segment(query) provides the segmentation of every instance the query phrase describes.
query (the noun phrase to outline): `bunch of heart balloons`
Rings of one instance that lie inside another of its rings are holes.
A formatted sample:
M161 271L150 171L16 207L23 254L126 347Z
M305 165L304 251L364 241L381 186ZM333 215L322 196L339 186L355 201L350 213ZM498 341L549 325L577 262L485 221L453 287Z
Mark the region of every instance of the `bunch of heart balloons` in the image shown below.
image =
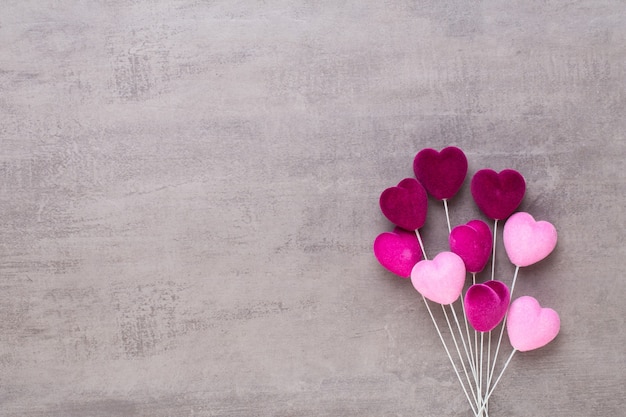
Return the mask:
M530 213L516 212L526 192L526 182L519 172L509 169L498 172L484 168L474 173L470 184L472 198L484 216L493 221L493 230L482 219L474 219L451 228L448 203L459 191L467 177L468 163L464 152L456 147L448 147L438 151L430 148L421 150L414 158L413 167L415 178L406 178L381 193L379 201L382 214L397 227L392 231L380 234L374 241L374 254L382 266L398 276L411 279L412 285L421 295L438 335L475 417L489 416L489 399L516 352L530 351L544 346L556 337L560 329L560 318L554 310L542 307L537 299L526 295L513 300L513 292L520 268L535 264L548 256L556 246L557 234L553 225L546 221L536 221ZM428 196L443 202L446 215L450 250L439 253L429 261L419 230L426 222L428 210ZM496 251L499 222L504 222L502 237L508 259L516 268L510 284L495 279ZM498 365L498 357L505 328L513 351L503 365ZM430 307L441 305L448 332L442 331ZM477 274L484 270L491 259L491 273L481 282L477 282ZM497 342L492 343L492 333L495 329ZM463 313L459 320L459 310Z

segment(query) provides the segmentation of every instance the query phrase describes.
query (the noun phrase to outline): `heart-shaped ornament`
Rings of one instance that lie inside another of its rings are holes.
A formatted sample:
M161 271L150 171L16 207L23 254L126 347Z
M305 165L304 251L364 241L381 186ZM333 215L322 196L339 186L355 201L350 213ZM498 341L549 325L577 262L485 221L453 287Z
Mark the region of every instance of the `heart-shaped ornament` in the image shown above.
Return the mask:
M391 187L384 190L381 194L379 201L382 213L394 224L404 229L413 231L422 227L426 219L428 204L427 194L420 182L413 178L406 178L399 183L396 187Z
M555 248L557 241L557 232L554 226L550 223L546 221L536 221L530 213L523 212L519 212L512 215L505 223L503 233L503 240L506 252L511 262L518 267L523 267L531 265L547 257Z
M466 157L462 150L456 147L446 147L439 152L434 149L428 148L422 150L415 156L413 166L416 177L422 184L429 194L439 200L448 199L452 197L459 191L466 177L468 166L468 162Z
M410 232L396 226L393 232L386 232L378 235L374 242L373 249L375 256L381 265L391 272L404 278L409 278L414 265L421 260L421 250L416 236L414 232Z
M464 285L466 273L465 267L462 259L457 255L451 252L441 252L432 260L424 260L416 264L413 268L411 274L411 280L413 285L417 291L429 300L442 304L450 304L458 299L462 291Z
M474 329L481 332L487 332L492 330L501 322L505 315L510 301L510 294L509 290L505 284L496 280L492 280L484 283L472 285L467 291L464 299L465 303L466 317Z
M483 270L490 257L493 246L491 232L489 226L484 222L480 220L472 220L466 224L457 226L453 228L450 234L449 239L450 250L458 255L463 259L467 271L473 273L477 273Z
M539 303L535 298L528 296L524 296L517 299L512 302L508 313L507 324L507 330L511 345L515 349L522 352L536 349L544 346L554 339L557 335L560 329L560 319L558 313L552 309L548 308L542 308Z
M475 202L482 212L488 217L492 219L501 220L506 218L514 212L520 204L524 196L526 187L524 177L518 172L511 169L506 169L498 173L490 169L483 169L475 173L471 182L471 193Z

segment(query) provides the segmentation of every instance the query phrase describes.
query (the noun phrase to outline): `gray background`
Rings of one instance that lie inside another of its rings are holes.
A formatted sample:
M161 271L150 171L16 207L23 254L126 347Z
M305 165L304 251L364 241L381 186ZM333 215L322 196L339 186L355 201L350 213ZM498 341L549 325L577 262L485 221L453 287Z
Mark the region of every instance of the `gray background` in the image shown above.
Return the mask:
M371 254L373 238L392 227L378 209L379 192L412 174L412 158L423 147L461 146L469 157L470 175L482 168L520 170L529 186L521 209L555 224L560 234L557 250L545 261L521 271L515 295L532 295L561 314L562 331L546 348L516 356L491 401L492 416L624 416L625 357L623 235L625 216L626 3L619 1L476 1L456 0L254 1L141 0L125 1L3 0L0 21L0 415L17 416L467 416L471 414L421 300L408 282L385 271ZM442 206L432 200L423 235L429 255L446 249L446 229ZM468 181L450 207L454 225L481 216L471 200ZM499 245L497 276L510 283L513 270Z

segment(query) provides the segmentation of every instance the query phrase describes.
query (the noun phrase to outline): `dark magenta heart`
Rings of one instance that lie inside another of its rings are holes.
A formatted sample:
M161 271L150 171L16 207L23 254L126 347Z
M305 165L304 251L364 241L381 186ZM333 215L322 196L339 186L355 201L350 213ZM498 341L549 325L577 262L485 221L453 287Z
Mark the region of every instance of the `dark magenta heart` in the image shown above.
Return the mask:
M393 232L386 232L381 234L375 239L373 247L375 256L381 265L391 272L405 278L409 278L412 270L416 263L420 261L422 253L415 233L396 227Z
M415 178L406 178L399 183L398 186L385 189L381 194L379 202L382 213L394 224L404 229L413 231L422 227L426 219L428 201L426 192L423 186Z
M478 171L473 177L471 183L471 193L477 205L486 216L492 219L500 220L505 219L511 215L517 208L520 204L524 196L526 187L524 177L518 172L511 169L506 169L498 173L490 169L484 169Z
M450 234L449 239L450 250L460 256L464 261L467 271L473 273L477 273L483 270L490 257L492 249L492 238L489 226L484 222L480 220L472 220L466 224L457 226L453 228Z
M439 200L448 199L454 196L460 189L465 179L467 173L468 165L467 159L462 150L456 147L446 147L439 152L434 149L429 148L421 150L415 157L413 167L416 178L420 181L429 194Z
M510 294L509 290L505 284L496 280L491 280L484 283L471 285L465 294L465 309L467 319L474 329L481 332L486 332L490 331L498 325L506 313L510 300Z

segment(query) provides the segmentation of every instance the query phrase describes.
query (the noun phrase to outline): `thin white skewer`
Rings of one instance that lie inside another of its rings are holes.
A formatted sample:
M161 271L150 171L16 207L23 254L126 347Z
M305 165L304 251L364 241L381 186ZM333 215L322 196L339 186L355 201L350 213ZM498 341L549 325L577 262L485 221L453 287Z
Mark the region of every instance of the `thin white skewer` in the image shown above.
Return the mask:
M480 356L479 380L479 392L482 393L483 381L483 354L484 348L483 350L484 342L484 332L480 332L480 343L481 347Z
M475 384L477 384L477 372L476 368L477 364L474 360L470 338L468 324L464 304L463 296L461 294L461 302L464 318L465 316L465 322L467 337L467 343L466 343L460 327L457 315L454 309L453 304L450 304L451 310L452 310L463 345L474 380ZM442 199L443 203L445 212L448 230L449 234L451 234L451 225L448 204L446 199ZM463 361L459 352L460 359L463 364ZM481 405L480 404L477 399L477 406ZM468 351L468 344L469 346L469 354ZM450 327L451 333L452 335L452 330ZM470 385L471 388L471 382Z
M449 212L448 208L447 199L443 199L443 203L445 211L447 223L449 233L451 233L451 225L450 221Z
M480 407L478 411L478 416L483 411L488 403L488 400L494 391L496 387L503 375L506 369L517 350L515 349L514 348L509 357L505 363L499 375L494 383L493 387L486 393L485 398L482 405Z
M488 388L489 387L495 368L496 361L498 356L507 319L508 315L508 311L506 312L501 324L501 329L497 346L494 355L492 367L489 373L487 384ZM514 299L513 298L513 294L520 266L516 266L510 292L510 300Z
M490 358L492 333L490 329L488 334L487 353L486 373L487 371L486 380L485 392L489 391L489 385L490 377L489 379ZM488 405L485 401L485 411L487 411L488 407Z
M475 393L466 368L460 349L453 330L447 313L444 305L442 303L442 310L450 331L451 336L458 355L461 362L462 367L473 397L477 405L480 406L480 396Z
M468 363L473 376L476 381L476 365L473 359L473 353L471 347L469 334L469 330L465 310L463 298L461 294L461 303L465 319L465 323L467 336L467 344L466 343L460 327L457 315L455 310L453 304L449 304L453 313L465 352L468 359ZM451 225L448 204L446 198L442 199L445 212L448 230L449 234L451 234ZM469 344L469 354L467 346ZM463 361L461 357L462 363Z
M422 294L422 297L428 312L431 319L442 344L459 382L471 408L475 416L478 417L476 410L472 401L463 382L459 372L455 363L451 355L443 337L428 303L425 297ZM419 229L416 229L415 232L418 242L422 251L423 259L428 260L423 243ZM475 400L478 408L479 403L474 393ZM445 308L444 311L445 314ZM470 386L471 389L471 383Z
M477 365L474 359L474 355L472 349L472 345L470 342L470 338L467 318L464 305L463 297L462 294L460 298L463 311L463 315L465 319L465 327L467 338L467 344L465 341L454 305L450 303L450 307L454 317L458 331L462 341L466 356L474 382L477 388L478 386L478 376L476 366ZM476 390L477 401L477 406L481 406L482 399ZM484 417L489 417L486 413ZM470 383L470 389L472 386L470 381ZM474 393L473 389L471 393Z
M495 280L495 267L496 255L497 237L497 233L498 219L495 219L494 222L493 238L492 257L492 263L491 280ZM487 383L486 390L488 390L490 378L489 373L490 366L491 360L491 346L492 332L489 330L488 337L487 364L486 366L487 372ZM487 409L488 405L485 401L485 406ZM495 356L494 359L495 362Z
M469 335L468 338L468 342L466 343L456 311L454 304L450 304L450 308L453 314L454 319L456 324L459 335L461 339L468 363L473 376L475 375L475 369L473 368L471 352L471 345L469 342ZM462 306L463 306L463 298L462 293L460 297ZM468 344L470 348L468 351Z
M476 368L475 382L478 390L479 385L478 382L478 373L479 359L478 338L478 333L475 329L474 332L474 342L475 350L474 348L475 356L475 370ZM472 275L474 286L476 283L476 275L474 272Z
M498 222L497 218L494 222L493 240L492 255L492 263L491 276L491 280L494 280L495 276L495 264L496 254L497 234L497 228Z
M465 324L467 336L467 344L466 343L460 327L457 315L455 310L453 304L449 304L453 313L456 322L466 355L468 359L468 364L470 365L470 369L475 380L477 376L476 371L476 365L474 359L471 345L470 341L469 330L467 319L465 311L463 296L460 297L463 313L464 318L465 316ZM447 225L449 234L451 234L451 225L448 206L447 199L443 198L443 203L446 216ZM467 346L469 344L469 354Z
M457 368L445 342L442 335L440 330L436 322L426 298L423 295L422 297L435 328L442 344L455 373L464 392L472 411L476 417L478 416L477 412L464 384Z
M424 260L428 260L423 243L421 237L420 232L419 234L419 229L416 229L415 232L416 236L422 252L423 258Z
M472 347L467 316L464 303L463 296L460 296L463 314L465 325L467 340L467 344L469 348L469 353L470 359L469 361L475 381L477 384L476 364Z

